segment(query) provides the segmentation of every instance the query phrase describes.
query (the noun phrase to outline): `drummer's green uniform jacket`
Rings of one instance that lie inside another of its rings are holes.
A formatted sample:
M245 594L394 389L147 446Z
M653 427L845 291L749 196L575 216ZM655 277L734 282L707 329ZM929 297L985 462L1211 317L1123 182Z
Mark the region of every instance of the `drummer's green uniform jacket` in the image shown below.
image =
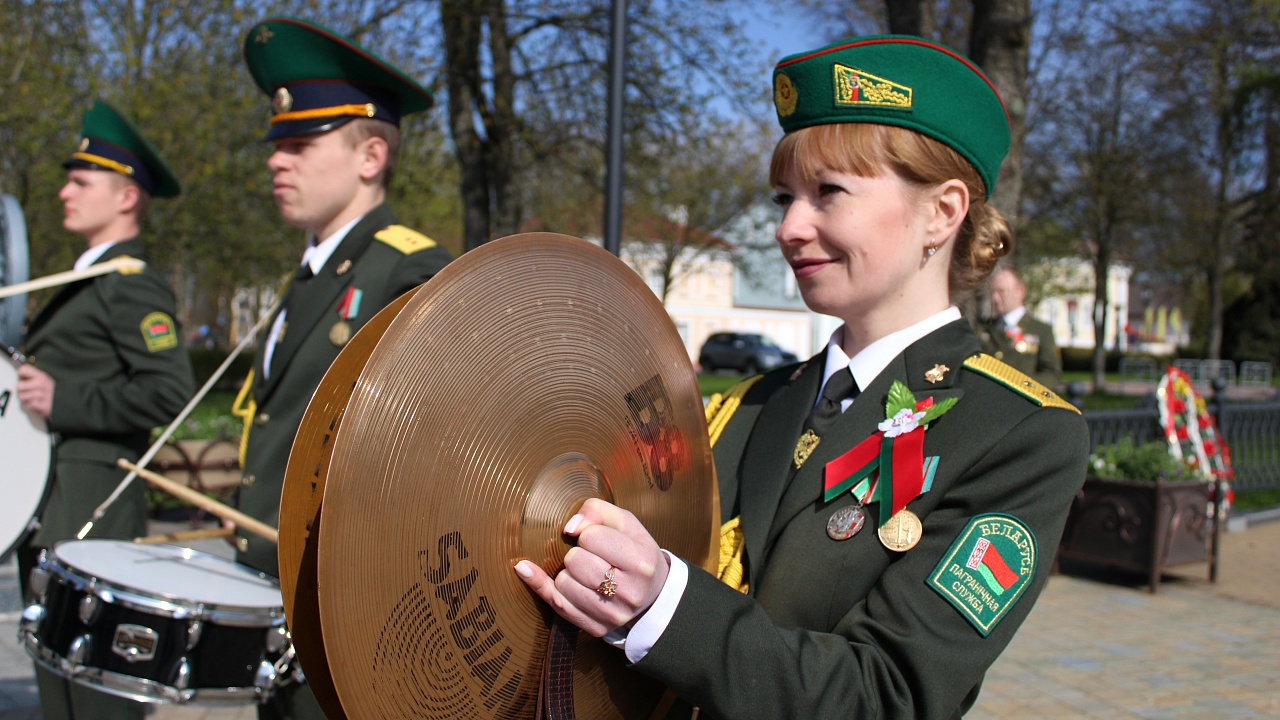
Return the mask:
M371 211L352 228L318 274L306 282L305 290L286 316L286 331L274 349L270 374L264 379L262 364L265 356L260 340L253 376L252 396L257 406L248 437L238 509L277 528L284 476L291 446L311 397L342 348L329 336L335 324L346 321L353 334L387 304L431 278L453 258L449 252L428 238L395 223L394 215L382 204ZM241 530L237 561L277 576L276 545ZM357 314L343 321L338 312L352 289L359 292ZM263 339L274 322L274 318L265 327Z
M1050 388L1056 388L1061 382L1062 367L1061 354L1055 343L1052 328L1047 324L1026 313L1017 324L1016 333L1022 336L1023 343L1020 347L1015 339L997 325L998 319L984 322L978 333L983 351L1002 361Z
M1046 581L1071 502L1084 479L1089 441L1085 422L1074 408L980 351L968 321L959 320L932 332L896 357L837 420L786 488L786 480L801 427L820 390L825 355L770 373L753 386L713 447L725 520L740 515L745 537L746 595L694 567L671 623L636 668L662 681L709 718L956 718L973 704L984 674L1026 617ZM868 505L866 526L849 540L833 540L827 533L828 520L837 509L855 504L850 493L822 503L824 466L878 431L893 380L907 384L916 400L957 398L955 406L927 426L922 455L938 458L931 488L906 506L924 523L921 542L906 552L889 551L877 537L878 502ZM987 527L1006 534L985 536L1013 570L1001 595L969 569ZM984 359L985 372L964 363L973 356Z
M55 382L49 428L56 435L55 468L50 496L42 514L42 526L30 543L44 548L75 535L126 474L115 463L121 457L135 462L149 445L152 428L170 423L194 393L193 371L174 318L175 300L167 281L149 264L140 271L116 272L62 286L29 325L23 350L35 367L48 373ZM89 537L130 539L145 534L144 483L136 480L95 525ZM140 240L134 239L113 244L94 264L128 256L145 260Z

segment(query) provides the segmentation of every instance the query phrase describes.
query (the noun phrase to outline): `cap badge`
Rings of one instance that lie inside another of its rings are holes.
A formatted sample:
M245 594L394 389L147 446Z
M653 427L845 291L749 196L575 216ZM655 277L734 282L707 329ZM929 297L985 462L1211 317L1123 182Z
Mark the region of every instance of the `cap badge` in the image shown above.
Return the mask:
M266 44L268 41L274 34L266 25L260 27L254 38L255 42L262 44Z
M272 104L272 109L275 114L280 114L289 112L292 107L293 99L291 94L286 87L279 87L276 91L273 97Z
M775 77L775 89L774 100L778 115L782 117L790 116L795 112L798 100L798 91L789 77L784 73L778 73Z
M78 148L79 151L83 152L87 150L89 146L90 142L88 137L83 137L80 141Z
M872 106L905 109L911 109L913 89L853 68L837 63L833 65L835 84L835 103L839 106Z

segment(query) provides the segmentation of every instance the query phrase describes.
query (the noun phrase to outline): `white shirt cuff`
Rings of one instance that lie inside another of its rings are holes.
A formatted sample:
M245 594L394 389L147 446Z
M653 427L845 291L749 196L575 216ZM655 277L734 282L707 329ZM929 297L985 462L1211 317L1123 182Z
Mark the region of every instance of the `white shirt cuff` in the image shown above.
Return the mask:
M636 663L643 659L660 638L670 622L687 586L689 570L684 562L667 551L661 550L670 563L668 575L659 596L647 611L635 620L630 627L620 627L605 635L603 639L610 644L623 650L629 662Z

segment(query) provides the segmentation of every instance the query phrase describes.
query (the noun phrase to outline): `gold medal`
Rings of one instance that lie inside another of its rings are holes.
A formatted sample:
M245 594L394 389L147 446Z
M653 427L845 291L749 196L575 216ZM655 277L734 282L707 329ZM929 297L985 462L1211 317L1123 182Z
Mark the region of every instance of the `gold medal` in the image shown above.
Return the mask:
M793 452L793 460L797 469L803 466L806 460L809 458L820 442L820 438L810 429L805 432L799 439Z
M883 525L878 530L878 535L881 542L886 548L896 552L905 552L915 547L920 541L922 534L922 524L919 518L911 511L904 509L896 513Z
M328 336L331 342L338 347L344 346L350 339L352 335L352 330L350 324L345 321L340 321L331 326Z

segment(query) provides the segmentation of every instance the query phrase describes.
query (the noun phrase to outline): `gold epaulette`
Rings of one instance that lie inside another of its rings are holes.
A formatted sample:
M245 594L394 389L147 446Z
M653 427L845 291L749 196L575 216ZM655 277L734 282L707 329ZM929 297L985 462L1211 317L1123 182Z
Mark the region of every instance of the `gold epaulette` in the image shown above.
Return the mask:
M711 396L705 409L710 442L713 447L723 430L740 405L743 398L749 389L764 376L757 375L740 382L732 387L723 395L718 393Z
M374 235L376 239L407 255L436 246L436 242L428 237L403 225L391 225L379 231Z
M964 366L1007 387L1020 394L1039 406L1063 408L1080 414L1080 410L1037 381L992 356L983 353L972 356L964 361Z
M139 259L127 255L123 255L113 259L120 261L134 261L141 264L122 264L117 270L118 274L129 275L141 273L145 267L145 263Z

